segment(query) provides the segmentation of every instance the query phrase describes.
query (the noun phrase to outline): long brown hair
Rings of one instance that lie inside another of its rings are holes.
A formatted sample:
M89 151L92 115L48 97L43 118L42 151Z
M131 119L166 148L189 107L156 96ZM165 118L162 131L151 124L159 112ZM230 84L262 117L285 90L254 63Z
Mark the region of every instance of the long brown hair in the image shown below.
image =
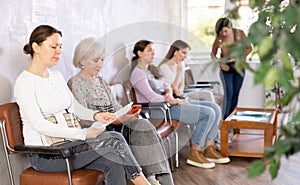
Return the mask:
M133 51L134 56L132 57L131 64L131 69L133 70L136 66L138 63L139 56L138 55L138 51L139 51L143 52L147 46L147 45L152 44L154 43L148 40L139 40L135 45ZM152 64L151 63L148 67L148 69L157 80L163 76L159 73L159 71L158 67L157 67Z
M190 45L184 41L180 40L175 40L177 41L174 41L170 47L170 48L167 53L163 60L160 62L159 66L171 59L174 55L175 52L181 49L185 49L186 48L191 49Z
M61 31L60 31L53 27L48 25L40 25L33 30L29 39L29 43L27 43L23 48L23 52L26 54L30 54L32 58L34 54L34 51L32 47L32 45L34 42L38 44L39 45L44 41L50 36L55 33L58 33L61 37L62 35Z

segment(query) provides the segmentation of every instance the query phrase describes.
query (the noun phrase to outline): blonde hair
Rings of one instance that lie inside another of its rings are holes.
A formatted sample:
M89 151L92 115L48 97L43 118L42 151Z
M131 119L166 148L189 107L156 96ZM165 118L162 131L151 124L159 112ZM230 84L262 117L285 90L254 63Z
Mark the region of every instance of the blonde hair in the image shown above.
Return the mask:
M105 53L105 48L99 40L93 37L89 37L80 41L76 47L74 53L73 60L73 64L75 67L79 67L81 65L81 61L89 58L94 55L103 54Z

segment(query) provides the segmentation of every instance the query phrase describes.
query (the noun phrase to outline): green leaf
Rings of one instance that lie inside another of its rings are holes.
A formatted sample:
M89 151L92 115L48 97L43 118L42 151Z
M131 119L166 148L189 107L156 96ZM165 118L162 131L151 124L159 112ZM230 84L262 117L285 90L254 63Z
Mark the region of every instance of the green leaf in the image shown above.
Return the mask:
M275 84L278 79L278 75L279 73L277 69L275 68L270 68L269 71L267 71L266 75L263 81L264 81L264 86L265 84L266 89L271 89Z
M256 160L258 161L254 161L248 168L248 173L247 178L254 178L260 175L265 171L266 167L266 165L263 160Z
M298 59L300 58L300 54L299 50L295 49L299 47L300 43L300 36L299 27L300 25L298 25L298 30L294 33L289 33L287 38L285 42L285 47L289 53L290 53L293 58L297 60Z
M268 4L268 6L276 6L277 7L280 3L282 0L275 0L277 1L272 0L274 1L269 1Z
M298 133L293 124L289 124L282 126L280 129L280 133L284 135L285 137L285 139L283 140L279 140L276 142L276 146L278 142L281 141L289 142L290 138L297 135L297 133Z
M250 0L249 5L252 7L250 8L255 8L257 6L260 8L262 8L265 3L265 0Z
M280 161L274 160L272 160L270 166L269 171L273 180L274 179L277 177L279 168L280 166Z
M262 62L261 66L256 70L255 75L254 81L256 85L257 84L263 82L264 79L267 72L267 71L273 67L270 63L264 62Z
M296 7L294 6L289 6L285 8L279 15L280 18L286 22L284 23L288 26L290 26L296 23L296 19L292 19L295 17L298 17L298 11ZM291 19L286 19L287 17Z
M256 22L252 24L249 30L248 37L250 41L251 41L254 46L258 45L261 41L263 39L267 36L269 36L269 30L270 28L265 24L260 22ZM259 34L256 33L261 33Z
M285 139L283 140L279 140L275 143L276 153L280 155L285 153L291 149L292 148L292 144L290 140L289 139ZM293 130L292 132L294 132Z
M254 9L257 5L256 4L256 0L249 0L249 5L251 9Z
M298 138L293 138L292 141L293 145L293 149L295 153L300 151L300 140L298 135Z
M300 121L300 111L299 111L293 116L292 120L293 122Z
M263 158L266 159L272 159L276 153L276 149L274 145L273 145L269 147L265 149L265 150Z
M258 55L261 57L259 58L263 58L268 55L270 51L271 51L274 44L274 41L269 37L264 38L259 44L258 47Z
M288 54L289 53L285 51L281 51L283 52L280 52L280 58L283 63L285 69L293 71L292 70L292 64L290 58Z
M266 100L266 101L264 105L265 107L269 107L270 105L274 105L273 102L273 100Z

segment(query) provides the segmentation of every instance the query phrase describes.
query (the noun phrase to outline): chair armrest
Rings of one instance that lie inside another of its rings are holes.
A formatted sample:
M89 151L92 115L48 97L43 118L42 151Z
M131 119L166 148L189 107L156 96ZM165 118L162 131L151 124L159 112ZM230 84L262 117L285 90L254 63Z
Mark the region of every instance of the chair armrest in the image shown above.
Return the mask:
M142 105L142 111L149 111L151 109L158 109L162 111L164 118L164 124L167 124L167 113L168 113L171 106L172 105L168 102L151 102L149 103L137 103L141 105ZM151 118L151 116L148 117Z
M139 113L139 118L149 119L150 117L149 112L144 110L141 110L140 115Z
M150 108L148 109L155 108L162 108L166 110L167 109L171 106L169 102L151 102L149 103L137 103L143 106L141 107L144 108Z
M213 88L212 84L208 83L198 84L199 83L195 84L191 84L186 87L187 88Z
M218 81L197 81L197 84L211 84L220 85L220 82Z
M78 140L74 141L68 141L64 143L53 146L43 146L23 145L19 145L14 147L15 152L21 153L34 154L40 154L55 155L59 155L64 158L67 158L73 155L82 151L84 151L90 148L89 144L82 140Z
M140 116L143 118L148 119L150 118L149 111L151 109L160 109L167 110L170 106L171 105L167 102L155 102L151 103L135 103L133 104L137 104L142 106L142 111L141 109Z

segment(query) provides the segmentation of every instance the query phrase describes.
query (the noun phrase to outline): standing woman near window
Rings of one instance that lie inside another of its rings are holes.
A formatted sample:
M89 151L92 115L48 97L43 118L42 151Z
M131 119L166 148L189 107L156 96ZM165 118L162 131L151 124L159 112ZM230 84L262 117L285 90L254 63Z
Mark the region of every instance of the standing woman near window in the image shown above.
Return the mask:
M71 170L80 169L91 169L103 171L108 185L124 185L129 178L134 184L145 185L149 183L144 176L140 167L137 163L130 149L122 135L116 132L103 132L104 128L95 128L93 127L85 129L79 128L71 128L66 125L68 120L64 116L65 114L74 113L81 119L88 120L96 120L106 124L110 123L116 119L114 113L101 113L87 109L78 103L68 88L63 77L59 71L48 69L52 66L55 66L58 62L62 53L61 49L62 45L62 33L53 27L46 25L41 25L34 29L29 39L29 43L24 46L24 53L31 55L32 61L28 68L23 71L18 77L15 84L14 91L16 101L20 108L20 112L23 125L23 131L24 143L28 145L49 146L50 144L45 141L44 137L49 136L69 139L70 140L86 140L87 143L92 142L92 149L82 152L76 154L70 161ZM38 171L55 172L66 171L64 159L54 156L31 154L29 156L32 167ZM49 116L55 117L57 125L47 120Z
M212 50L211 55L213 59L218 60L217 53L218 49L221 49L221 54L219 58L227 62L225 63L220 63L221 72L224 78L225 84L225 88L226 98L224 118L226 118L233 110L237 106L239 94L241 89L244 78L244 74L240 74L236 71L234 67L235 63L235 58L229 55L229 45L236 41L242 40L246 38L245 34L242 30L238 29L232 27L231 21L227 18L220 18L216 23L215 28L216 36L212 46ZM245 51L243 58L244 61L246 61L246 57L253 50L250 44Z

